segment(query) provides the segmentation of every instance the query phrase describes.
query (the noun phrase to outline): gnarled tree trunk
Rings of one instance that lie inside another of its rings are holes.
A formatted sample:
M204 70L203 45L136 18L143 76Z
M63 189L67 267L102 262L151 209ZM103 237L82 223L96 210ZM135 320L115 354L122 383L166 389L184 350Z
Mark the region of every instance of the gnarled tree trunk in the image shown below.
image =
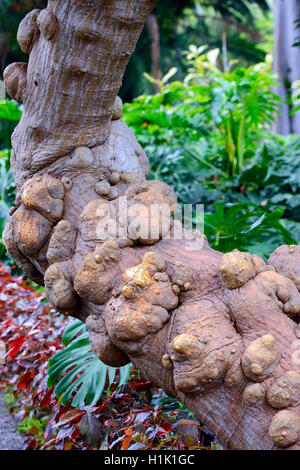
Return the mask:
M37 282L45 285L49 298L57 310L86 321L92 346L101 360L110 365L121 366L131 361L148 376L151 381L184 403L209 426L227 447L233 449L251 449L300 448L300 372L299 368L300 250L297 246L281 247L271 257L267 264L260 258L236 251L225 256L211 249L199 232L181 231L181 224L171 221L177 202L172 189L158 181L145 181L150 164L131 132L121 120L122 105L117 95L125 68L147 15L156 2L151 0L49 0L47 9L30 13L20 25L18 40L23 50L30 54L29 64L11 64L4 74L9 95L25 103L23 117L13 136L12 166L18 191L17 201L5 230L4 237L7 248L24 272Z

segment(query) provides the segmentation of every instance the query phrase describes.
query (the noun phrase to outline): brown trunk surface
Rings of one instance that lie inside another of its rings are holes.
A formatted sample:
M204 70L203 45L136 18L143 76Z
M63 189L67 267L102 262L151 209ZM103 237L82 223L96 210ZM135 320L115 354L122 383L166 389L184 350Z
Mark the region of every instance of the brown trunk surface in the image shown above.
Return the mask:
M154 14L150 14L147 19L146 24L151 41L151 62L152 76L157 80L161 80L162 76L161 65L161 61L160 38L159 26L157 18ZM161 89L157 82L154 86L155 93Z
M148 376L151 381L187 405L231 449L300 449L300 330L298 325L300 309L300 248L296 246L280 247L266 264L261 258L236 251L225 255L212 250L199 232L180 231L181 225L171 220L177 204L174 191L161 182L145 180L149 170L148 160L133 134L121 120L122 104L117 95L125 68L146 18L156 0L49 0L48 9L30 13L20 25L18 40L23 50L30 54L29 64L12 64L5 71L6 87L11 96L24 102L23 117L13 136L12 166L18 191L17 201L5 230L4 237L8 249L24 272L37 282L45 285L49 298L57 310L86 321L92 346L99 358L109 365L120 366L131 361ZM117 237L113 231L116 218L120 223ZM124 195L128 203L128 217L125 218ZM151 212L158 204L161 210Z

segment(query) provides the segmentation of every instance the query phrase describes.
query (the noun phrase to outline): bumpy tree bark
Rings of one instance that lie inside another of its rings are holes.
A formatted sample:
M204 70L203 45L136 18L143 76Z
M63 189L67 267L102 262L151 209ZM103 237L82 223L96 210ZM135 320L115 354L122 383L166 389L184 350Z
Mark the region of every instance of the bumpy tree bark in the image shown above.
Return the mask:
M236 251L223 255L211 249L205 239L202 249L195 250L202 238L201 233L184 231L179 238L180 224L171 221L177 202L172 189L158 181L145 181L149 168L148 161L133 134L121 120L122 104L117 95L125 68L146 18L157 0L49 0L47 9L30 13L19 26L18 39L23 50L30 54L29 64L12 64L5 71L5 81L9 95L25 103L22 119L13 136L12 166L18 192L17 201L3 235L8 250L26 274L40 284L44 283L49 298L57 310L86 321L93 349L101 360L110 365L121 366L131 361L148 376L152 382L187 405L230 449L300 449L300 372L299 368L300 248L296 246L281 246L266 263L258 257ZM112 236L116 218L119 222L117 237ZM126 218L123 204L124 194L128 203Z

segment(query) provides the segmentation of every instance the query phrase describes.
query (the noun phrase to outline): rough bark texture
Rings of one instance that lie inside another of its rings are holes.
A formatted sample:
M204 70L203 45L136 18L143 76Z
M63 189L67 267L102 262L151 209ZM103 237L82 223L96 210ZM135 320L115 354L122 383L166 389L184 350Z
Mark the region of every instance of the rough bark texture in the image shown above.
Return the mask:
M198 232L183 232L179 238L180 224L171 221L177 203L174 192L162 182L145 180L149 167L147 158L131 132L121 120L122 105L117 95L123 73L145 19L156 1L148 0L56 0L50 0L47 10L33 12L22 21L18 35L21 47L30 54L29 65L15 64L8 67L5 76L8 93L24 102L23 117L13 136L12 165L18 191L17 201L5 230L4 237L7 248L24 272L38 283L44 284L49 298L57 310L86 321L92 346L100 359L109 365L121 366L131 361L147 375L152 382L183 402L210 427L227 447L233 449L255 449L300 448L300 372L299 368L300 248L296 246L281 246L266 264L261 258L236 251L223 255L211 249L205 240L202 249L194 250L202 237ZM125 194L128 202L128 218L124 217L122 202ZM120 222L117 237L112 234L115 218ZM152 213L151 209L156 203L165 210Z

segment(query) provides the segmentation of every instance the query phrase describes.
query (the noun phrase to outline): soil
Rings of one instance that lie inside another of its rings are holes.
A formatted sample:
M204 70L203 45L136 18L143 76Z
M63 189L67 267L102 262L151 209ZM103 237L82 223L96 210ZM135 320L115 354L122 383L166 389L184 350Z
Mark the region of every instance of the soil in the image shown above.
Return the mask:
M3 399L3 394L0 394L0 450L23 450L23 441L21 437L16 430L16 426L17 427L12 415L10 415L8 410L6 404Z

